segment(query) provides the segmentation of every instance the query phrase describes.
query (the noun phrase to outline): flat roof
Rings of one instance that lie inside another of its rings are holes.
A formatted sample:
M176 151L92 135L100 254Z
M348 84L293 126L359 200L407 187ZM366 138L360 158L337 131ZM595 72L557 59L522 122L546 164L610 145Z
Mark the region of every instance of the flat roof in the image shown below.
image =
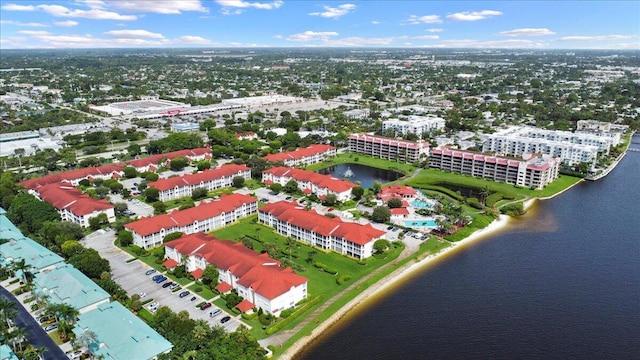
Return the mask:
M36 291L46 294L50 297L48 301L52 303L65 303L72 306L75 309L80 310L90 305L109 300L110 295L89 278L74 267L68 264L64 264L51 270L48 270L35 274L34 283Z
M113 360L152 359L160 354L168 352L174 347L171 343L118 302L100 304L96 309L78 316L78 320L73 330L77 337L81 336L85 330L92 331L96 336L97 343L91 344L90 348L95 356Z
M8 237L9 241L0 245L0 252L3 258L3 262L11 261L12 262L24 259L26 264L30 265L33 270L40 270L55 264L63 262L63 258L47 249L43 246L31 239L23 236L19 232L19 237ZM6 238L3 236L11 233L3 229L2 238Z

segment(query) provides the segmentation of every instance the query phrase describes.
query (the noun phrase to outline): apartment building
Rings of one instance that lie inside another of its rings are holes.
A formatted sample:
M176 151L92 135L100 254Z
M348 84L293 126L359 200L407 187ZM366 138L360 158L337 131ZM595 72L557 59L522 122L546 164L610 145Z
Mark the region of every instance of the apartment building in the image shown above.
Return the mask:
M161 166L167 165L168 162L173 159L179 157L183 157L189 160L190 162L203 160L212 158L210 149L206 148L197 148L193 149L187 149L161 154L152 155L144 158L127 161L126 164L135 168L138 172L155 171Z
M251 178L251 172L249 168L244 165L226 164L216 169L209 169L199 173L193 174L188 174L178 177L163 179L154 182L148 183L148 186L159 190L159 200L164 201L190 196L195 188L203 188L209 191L225 187L232 186L234 177L239 176L247 180Z
M120 179L123 175L124 164L109 164L100 166L77 169L48 175L42 177L26 180L20 183L24 187L33 190L40 186L55 183L66 182L76 187L81 180L86 179L92 181L99 178L105 180L114 178L115 179Z
M307 279L294 273L290 268L281 268L279 261L271 258L265 253L259 254L247 248L241 243L217 239L212 236L201 233L196 233L165 243L165 257L179 264L183 264L188 272L203 271L208 264L214 265L219 271L219 283L217 288L223 293L235 288L239 295L245 299L243 306L247 309L259 308L278 317L282 310L293 308L299 302L307 297Z
M347 181L334 178L332 176L320 174L310 171L285 167L275 167L263 172L262 177L263 182L266 186L277 183L283 186L290 180L295 180L298 184L298 188L306 194L316 194L321 200L328 194L333 194L337 196L338 201L348 201L351 197L351 190L358 185Z
M353 134L349 136L349 152L367 155L378 158L406 163L411 163L421 161L427 158L429 153L429 143L422 141L410 141L379 136L366 133L361 133L357 134Z
M178 210L171 213L142 219L126 224L125 228L133 233L133 243L143 248L147 249L162 244L163 238L168 234L175 232L181 232L187 234L211 231L225 226L236 221L241 218L248 216L257 212L258 206L257 199L245 194L222 195L219 199L201 203L197 206L183 210Z
M281 162L286 166L292 167L295 166L304 166L313 164L324 161L329 157L336 155L336 150L333 146L321 144L315 144L305 148L303 148L292 151L287 151L280 153L267 155L262 158L272 163Z
M384 237L386 232L376 229L370 224L363 225L358 223L345 222L338 218L332 218L319 214L314 210L306 210L291 202L282 201L268 204L260 208L258 212L260 222L274 228L281 235L294 238L326 250L332 250L344 255L360 259L370 257L373 253L373 245L375 241Z
M401 135L405 136L409 133L417 135L421 137L423 133L435 130L441 130L445 128L445 120L442 118L434 116L426 116L410 115L403 119L389 119L382 122L382 130L384 134L388 134L389 131L394 131L397 135Z
M560 161L557 157L548 155L528 154L523 159L519 159L488 155L471 151L452 149L445 147L431 150L429 166L444 171L472 176L510 184L541 189L558 178Z

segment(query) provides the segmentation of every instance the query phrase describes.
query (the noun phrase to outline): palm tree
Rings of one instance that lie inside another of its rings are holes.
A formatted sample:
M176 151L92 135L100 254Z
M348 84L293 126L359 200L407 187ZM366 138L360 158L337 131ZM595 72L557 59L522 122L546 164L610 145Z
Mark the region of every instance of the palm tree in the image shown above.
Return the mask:
M19 346L19 351L22 351L22 346L24 341L24 337L26 333L26 329L21 327L17 327L12 331L10 332L10 336L12 340L13 348L14 352L16 352L16 342Z
M36 347L38 348L30 347L23 353L25 360L40 360L42 359L42 355L46 350L46 348L42 347Z
M32 267L31 265L26 263L25 259L20 259L20 260L14 263L14 269L21 272L22 281L25 283L30 283L31 281L33 276L29 271Z
M482 202L483 206L486 205L486 199L489 194L490 194L490 190L489 190L488 186L484 186L482 190L480 191L480 195L482 199Z
M89 329L85 329L81 335L76 340L78 343L87 348L93 359L94 355L95 357L94 350L91 345L93 345L97 343L97 334ZM96 345L95 348L99 348Z
M8 328L12 327L10 321L13 316L15 316L17 307L16 303L8 299L2 298L0 301L0 317L2 320L2 322L6 322Z
M295 241L293 238L289 237L288 237L285 239L286 243L289 253L289 260L291 260L292 252L292 248L295 243Z

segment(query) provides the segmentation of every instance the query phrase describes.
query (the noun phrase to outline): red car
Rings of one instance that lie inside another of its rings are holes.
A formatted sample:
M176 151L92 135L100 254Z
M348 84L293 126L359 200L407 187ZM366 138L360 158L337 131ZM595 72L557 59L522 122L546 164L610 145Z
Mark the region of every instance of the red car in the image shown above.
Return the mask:
M204 310L212 306L213 305L209 302L208 302L204 304L199 308L202 310Z
M334 208L330 208L329 207L328 212L330 212L334 211Z

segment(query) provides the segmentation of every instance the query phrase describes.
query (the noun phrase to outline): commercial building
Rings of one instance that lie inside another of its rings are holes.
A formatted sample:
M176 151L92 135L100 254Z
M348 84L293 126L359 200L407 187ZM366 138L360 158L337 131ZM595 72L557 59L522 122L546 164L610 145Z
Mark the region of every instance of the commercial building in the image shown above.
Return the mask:
M187 234L211 231L225 226L236 221L241 218L257 212L258 204L256 198L242 194L223 195L218 199L208 202L202 202L197 206L187 209L174 211L170 213L142 219L126 224L125 228L133 233L133 244L146 249L162 244L163 238L168 234L175 232L181 232Z
M348 201L351 197L351 190L358 185L347 181L334 178L332 176L320 174L310 171L285 167L276 167L262 172L262 180L265 185L269 185L277 183L283 186L291 180L295 180L298 184L298 188L306 194L316 194L321 200L328 194L332 194L336 195L338 201Z
M388 134L392 131L398 135L400 134L404 136L410 133L422 138L422 134L430 132L434 130L441 130L445 128L445 120L442 118L434 116L426 116L410 115L403 119L390 119L382 122L382 128L383 134Z
M444 147L431 150L429 166L444 171L472 176L510 184L541 189L558 178L560 161L557 157L553 157L549 155L526 154L524 159L520 159L489 155L465 150L457 150Z
M211 236L200 233L196 233L165 243L165 257L177 263L183 263L189 272L202 271L209 264L215 265L219 272L219 282L217 289L223 293L232 289L236 289L239 295L245 299L244 309L260 308L264 311L279 317L282 310L293 308L296 304L307 297L307 279L294 273L290 268L280 268L280 262L271 258L265 253L259 254L239 243L226 240L219 240Z
M148 186L159 190L159 200L164 201L190 196L193 190L199 188L203 188L209 191L225 187L232 186L234 177L239 176L248 181L251 177L251 172L249 168L244 165L226 164L216 169L209 169L199 173L183 175L183 176L164 179L149 183Z
M114 302L100 304L95 310L79 315L73 330L77 339L86 337L86 332L90 332L92 339L89 348L94 357L110 360L126 360L135 359L146 360L157 359L159 355L168 353L173 349L173 345L144 322L115 300Z
M378 158L406 163L411 163L421 161L427 158L429 153L429 143L422 141L410 141L385 137L364 133L354 134L349 136L349 152L367 155Z
M326 250L332 250L344 255L360 259L370 257L373 253L373 245L375 241L384 237L386 232L376 229L370 224L365 225L343 221L338 218L332 218L319 214L314 210L306 210L291 202L282 201L268 204L259 209L259 221L275 229L281 235L300 240L310 245L319 247Z
M38 187L30 192L40 200L47 202L54 206L60 215L62 220L76 223L83 227L89 227L89 219L102 214L106 215L108 222L114 222L116 218L114 208L107 200L90 198L90 196L82 193L75 187L62 183L54 183Z
M292 151L287 151L280 153L267 155L262 158L273 163L281 162L286 166L304 166L321 162L332 156L336 156L336 150L334 146L319 144L315 144L305 148L303 148Z

